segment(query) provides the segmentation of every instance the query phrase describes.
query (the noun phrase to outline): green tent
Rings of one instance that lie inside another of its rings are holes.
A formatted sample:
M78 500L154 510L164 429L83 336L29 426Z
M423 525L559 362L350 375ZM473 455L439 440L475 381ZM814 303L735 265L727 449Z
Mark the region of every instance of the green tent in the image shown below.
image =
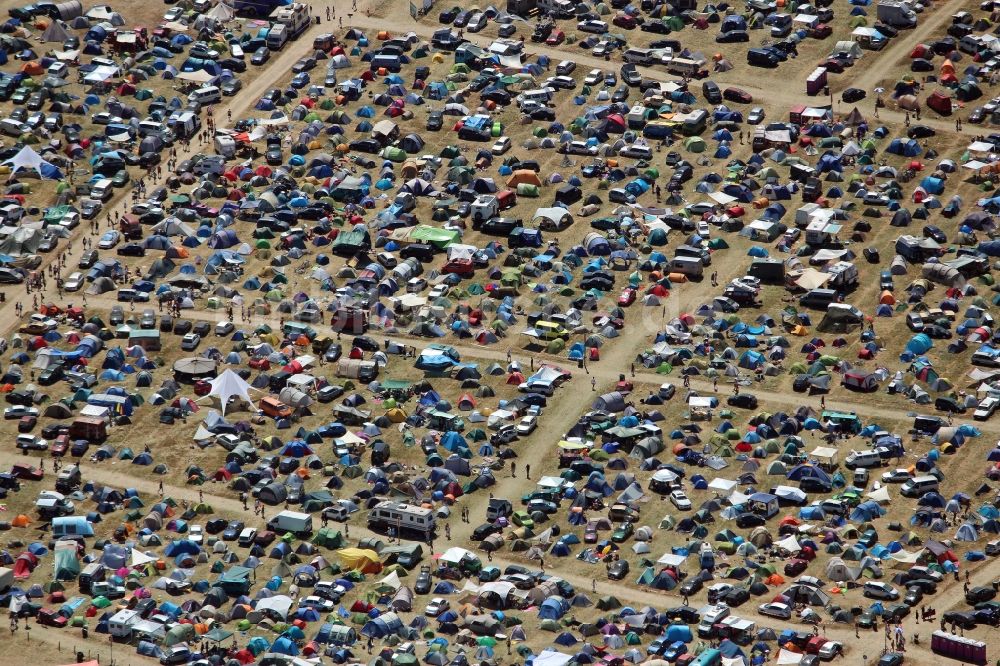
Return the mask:
M705 140L698 136L691 136L684 140L684 147L691 152L700 153L705 151L707 146Z

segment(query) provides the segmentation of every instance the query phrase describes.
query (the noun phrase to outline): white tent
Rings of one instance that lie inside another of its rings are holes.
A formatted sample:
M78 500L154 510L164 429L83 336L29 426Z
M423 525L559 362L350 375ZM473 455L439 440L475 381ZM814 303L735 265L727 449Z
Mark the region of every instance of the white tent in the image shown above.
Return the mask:
M43 159L34 149L26 145L15 155L3 163L11 166L11 170L15 173L22 169L27 169L34 170L40 176L42 175L41 166L46 163Z
M211 390L208 396L216 396L220 399L222 415L224 416L228 402L231 397L241 397L247 402L252 404L252 400L249 394L250 385L235 372L228 368L211 382Z
M225 22L233 19L236 14L234 9L224 3L220 3L207 12L205 16L212 19Z

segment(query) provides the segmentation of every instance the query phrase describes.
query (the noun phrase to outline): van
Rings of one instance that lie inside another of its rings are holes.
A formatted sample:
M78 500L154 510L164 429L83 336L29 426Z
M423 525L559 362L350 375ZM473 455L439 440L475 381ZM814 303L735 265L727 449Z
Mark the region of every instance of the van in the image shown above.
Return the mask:
M373 57L370 64L370 69L373 71L384 69L393 73L399 73L402 68L402 62L400 56L388 54L380 54Z
M700 259L691 257L678 256L670 259L669 272L679 273L693 279L700 279L703 277L704 265Z
M623 60L628 63L645 66L652 64L652 57L648 49L631 48L624 51L622 55Z
M686 244L682 244L677 247L674 254L679 257L691 257L699 259L705 267L711 265L711 254L707 249Z
M114 189L113 182L109 179L102 179L91 185L90 196L103 202L106 202L112 198L114 194Z
M823 310L826 310L830 304L835 303L839 300L839 294L836 290L828 289L814 289L799 298L800 306Z
M195 90L188 95L189 102L197 103L202 106L218 103L222 101L222 94L219 87L210 85Z
M878 452L874 450L866 451L852 451L845 460L845 466L849 469L853 470L859 468L870 468L882 466L883 462Z
M311 514L285 510L280 512L267 521L267 525L268 529L277 533L282 534L291 533L298 537L303 538L307 537L313 532L312 518Z
M518 95L515 99L519 106L532 102L543 106L547 104L551 99L553 91L551 88L540 88L526 91Z
M899 491L903 496L911 498L917 498L928 492L937 492L939 487L939 482L937 478L933 476L927 475L913 478L903 483Z
M435 253L435 248L428 244L418 243L414 243L404 247L400 252L400 257L403 259L416 258L420 263L425 263L433 260Z
M275 397L269 396L260 400L259 405L260 410L266 415L276 418L288 418L292 416L292 409Z
M707 638L712 636L713 626L730 615L730 608L724 604L720 604L707 607L701 612L701 619L698 625L697 630L699 637Z
M778 66L779 62L776 56L768 51L763 49L750 49L747 54L747 63L753 66L769 68L774 68Z
M81 593L89 595L91 592L91 586L97 582L104 582L106 575L106 566L98 562L94 562L87 565L81 573L78 579L79 588Z
M545 340L565 339L569 337L569 332L558 323L547 321L539 321L533 326L538 333L540 339Z
M714 81L704 81L702 87L702 93L707 102L713 104L718 104L722 102L722 95L719 87Z
M564 60L559 63L556 68L556 75L569 75L574 71L576 67L576 63L568 60Z

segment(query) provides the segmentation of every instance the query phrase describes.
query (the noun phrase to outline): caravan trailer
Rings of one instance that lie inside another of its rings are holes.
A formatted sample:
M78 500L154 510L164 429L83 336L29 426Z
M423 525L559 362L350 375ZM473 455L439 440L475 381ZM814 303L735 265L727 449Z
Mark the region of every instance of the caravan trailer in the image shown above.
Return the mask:
M426 508L393 501L384 501L379 503L369 511L367 520L369 528L378 531L395 530L397 535L403 532L415 533L425 537L435 531L435 519L431 510Z

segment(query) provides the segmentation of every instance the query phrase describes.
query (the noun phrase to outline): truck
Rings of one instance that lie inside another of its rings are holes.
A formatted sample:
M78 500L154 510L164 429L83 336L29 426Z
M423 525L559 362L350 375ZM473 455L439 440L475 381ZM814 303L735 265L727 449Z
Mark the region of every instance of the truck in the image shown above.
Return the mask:
M287 31L288 39L296 39L304 33L308 27L311 21L309 6L303 3L294 3L289 5L278 7L271 13L270 18L280 26L285 26Z
M268 529L280 534L284 534L291 533L301 538L309 536L313 532L312 517L310 514L287 510L283 510L270 519L267 523Z
M188 138L194 136L201 128L201 122L198 114L190 111L174 111L168 118L167 125L174 135L181 138Z
M141 619L139 612L134 610L124 609L114 614L108 621L108 628L110 636L115 639L128 639L131 635L133 625Z
M912 28L916 26L917 22L917 16L907 3L897 0L880 0L877 6L877 16L878 20L892 27L901 28Z
M267 48L273 51L277 51L282 49L289 39L289 30L288 26L282 24L278 24L273 26L268 30L266 40Z

